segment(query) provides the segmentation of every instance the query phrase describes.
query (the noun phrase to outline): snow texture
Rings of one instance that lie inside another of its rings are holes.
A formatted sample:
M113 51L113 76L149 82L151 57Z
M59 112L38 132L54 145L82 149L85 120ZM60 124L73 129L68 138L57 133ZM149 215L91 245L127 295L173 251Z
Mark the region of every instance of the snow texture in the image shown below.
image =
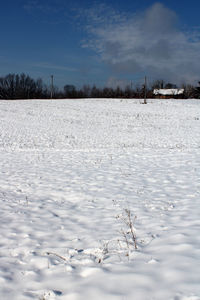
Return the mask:
M142 105L139 100L107 99L69 100L0 101L0 197L1 207L0 248L0 300L27 300L32 299L53 300L112 299L161 300L200 300L200 102L196 100L148 100L148 105ZM135 249L131 228L136 239L137 249ZM131 222L127 220L131 211Z

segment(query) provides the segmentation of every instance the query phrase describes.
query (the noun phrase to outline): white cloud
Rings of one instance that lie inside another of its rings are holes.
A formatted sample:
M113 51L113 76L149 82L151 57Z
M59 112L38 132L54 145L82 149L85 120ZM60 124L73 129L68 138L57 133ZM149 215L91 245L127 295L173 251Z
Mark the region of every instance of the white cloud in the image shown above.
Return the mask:
M198 63L200 59L200 45L199 30L191 32L185 32L179 28L178 17L174 12L160 3L156 3L141 14L133 15L122 15L103 5L97 8L92 8L85 11L86 15L86 29L89 35L88 41L84 41L84 47L88 47L97 53L101 60L110 67L114 74L131 74L146 73L151 78L162 78L170 81L179 82L183 81L192 82L200 78L200 66Z

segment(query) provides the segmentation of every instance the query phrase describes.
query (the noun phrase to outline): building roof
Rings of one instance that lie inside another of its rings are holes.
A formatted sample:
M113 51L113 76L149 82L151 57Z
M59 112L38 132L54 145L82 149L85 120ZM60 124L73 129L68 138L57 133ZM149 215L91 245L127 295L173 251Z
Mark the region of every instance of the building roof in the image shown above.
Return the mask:
M171 95L171 96L183 94L184 93L184 89L154 89L153 93L155 94L153 95Z

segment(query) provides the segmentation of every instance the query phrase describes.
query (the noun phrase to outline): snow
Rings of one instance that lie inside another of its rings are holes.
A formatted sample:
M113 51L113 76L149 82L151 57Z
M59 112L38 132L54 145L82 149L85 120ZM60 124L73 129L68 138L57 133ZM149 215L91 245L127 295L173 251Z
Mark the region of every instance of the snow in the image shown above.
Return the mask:
M180 95L184 93L184 89L154 89L153 94L156 95L172 95L170 96L176 95Z
M200 204L200 102L196 100L148 100L148 105L141 105L140 100L106 99L83 99L81 100L44 100L0 101L0 200L1 204L0 251L0 299L9 300L48 299L69 300L92 299L181 300L200 300ZM135 249L131 233L131 226L136 236L137 249ZM128 212L131 212L131 225L128 225Z

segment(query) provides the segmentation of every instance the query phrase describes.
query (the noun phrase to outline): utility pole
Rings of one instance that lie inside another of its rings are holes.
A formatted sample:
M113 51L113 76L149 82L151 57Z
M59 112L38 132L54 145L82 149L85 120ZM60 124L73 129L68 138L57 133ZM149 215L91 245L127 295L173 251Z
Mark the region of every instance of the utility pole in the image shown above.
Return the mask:
M53 98L54 84L54 77L55 76L51 75L51 100Z
M147 104L147 79L145 75L144 86L144 104Z

